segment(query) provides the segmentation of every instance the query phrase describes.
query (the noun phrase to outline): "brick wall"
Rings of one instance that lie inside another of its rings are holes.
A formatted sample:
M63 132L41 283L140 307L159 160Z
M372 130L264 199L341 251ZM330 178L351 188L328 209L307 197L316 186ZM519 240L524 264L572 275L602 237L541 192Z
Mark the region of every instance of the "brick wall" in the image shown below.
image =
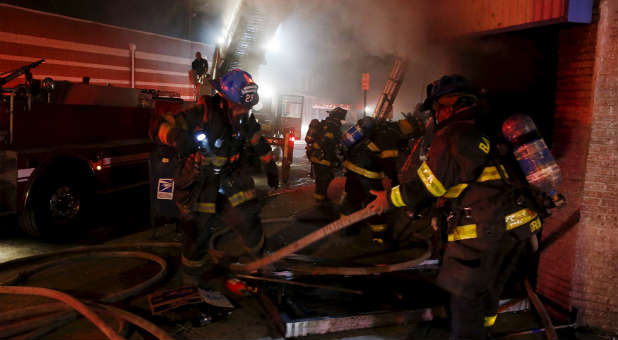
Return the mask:
M539 292L566 308L577 307L581 312L581 321L590 325L615 330L618 323L616 274L618 270L617 221L617 173L616 76L616 0L601 0L596 2L593 23L588 25L570 25L560 29L555 108L555 125L552 150L560 165L563 173L563 183L559 189L566 196L568 204L547 221L543 236L546 247L541 256L537 288Z
M543 237L545 248L542 253L539 266L537 288L539 292L565 308L571 308L571 295L575 263L575 252L577 233L582 224L577 223L582 202L583 185L590 132L592 105L592 97L591 93L596 41L596 31L597 23L586 25L568 25L560 30L558 36L558 58L555 102L554 127L552 151L561 168L563 179L559 190L567 199L566 207L554 210L554 215L545 222Z
M572 303L581 310L581 321L592 326L618 331L618 169L618 129L617 108L618 98L617 87L618 83L617 50L618 2L614 0L601 0L600 5L594 71L592 82L592 109L590 141L588 149L582 199L581 220L575 249L576 253L572 298Z

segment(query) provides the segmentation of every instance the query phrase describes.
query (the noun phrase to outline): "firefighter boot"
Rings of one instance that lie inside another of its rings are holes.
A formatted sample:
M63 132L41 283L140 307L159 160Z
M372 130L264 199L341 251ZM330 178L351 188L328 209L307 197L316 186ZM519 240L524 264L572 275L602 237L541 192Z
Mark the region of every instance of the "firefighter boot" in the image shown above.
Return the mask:
M338 215L335 208L335 204L330 200L329 199L325 199L317 202L317 209L320 214L323 215L326 220L333 220L337 219Z
M200 261L193 261L188 259L183 256L182 259L182 284L185 286L195 286L207 290L211 288L208 282L212 275L212 271L216 268L211 261L210 257L207 253Z

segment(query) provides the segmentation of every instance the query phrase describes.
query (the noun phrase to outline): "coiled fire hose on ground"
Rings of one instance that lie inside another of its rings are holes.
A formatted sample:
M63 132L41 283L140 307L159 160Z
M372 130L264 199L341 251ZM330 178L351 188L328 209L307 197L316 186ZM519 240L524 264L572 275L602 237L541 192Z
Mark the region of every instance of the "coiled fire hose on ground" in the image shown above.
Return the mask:
M102 332L110 339L123 339L120 335L103 321L100 317L84 304L75 298L67 294L58 291L45 288L33 287L11 286L0 286L0 294L36 295L42 296L62 301L70 306L92 322Z
M139 243L103 245L87 247L78 247L48 254L38 255L6 262L0 265L0 271L13 266L48 257L74 255L70 257L53 260L33 267L20 273L2 284L14 284L23 280L34 273L39 273L45 269L72 261L105 257L132 257L144 259L157 263L161 268L157 274L136 286L110 294L99 300L102 302L111 303L120 301L128 297L136 295L161 280L167 272L167 263L161 257L145 252L119 251L107 251L117 249L124 249L128 247L143 248L179 247L181 243L173 242L143 242ZM92 308L101 313L114 316L120 323L119 330L123 330L125 320L147 331L160 339L173 339L167 333L155 325L138 316L111 306L100 304L86 304L64 293L45 288L12 286L0 286L0 294L38 295L60 300L84 316L93 323L110 339L122 339L120 332L115 331L95 314ZM59 303L51 303L37 306L31 306L8 312L0 313L0 322L9 322L23 317L45 315L22 323L0 328L0 337L4 338L19 334L18 338L35 338L43 335L74 320L76 315L74 311L67 311L67 306Z
M79 254L72 258L64 258L42 264L21 273L7 282L9 284L17 282L34 273L53 266L80 259L105 256L120 257L132 256L158 262L163 269L150 279L134 287L107 296L100 301L107 302L115 302L136 294L152 285L165 275L167 267L164 260L154 255L140 252L110 252L106 254L97 254L97 252L115 249L124 249L128 247L145 248L168 247L180 247L180 242L144 242L142 243L105 245L86 247L79 247L49 254L39 255L7 262L0 265L0 271L6 267L52 256L63 256L73 254ZM234 263L230 265L230 270L238 272L253 272L303 248L333 233L376 214L371 209L365 208L335 221L284 247L267 256L245 264ZM119 334L106 324L84 304L66 294L42 288L28 287L0 286L0 293L33 294L48 294L42 296L54 297L68 304L90 320L110 339L117 339L121 338ZM145 320L126 312L115 309L109 306L101 307L105 309L120 319L126 320L150 332L161 339L171 339L171 337L154 325ZM58 321L59 317L51 317L50 321ZM58 310L59 306L51 306L48 308Z

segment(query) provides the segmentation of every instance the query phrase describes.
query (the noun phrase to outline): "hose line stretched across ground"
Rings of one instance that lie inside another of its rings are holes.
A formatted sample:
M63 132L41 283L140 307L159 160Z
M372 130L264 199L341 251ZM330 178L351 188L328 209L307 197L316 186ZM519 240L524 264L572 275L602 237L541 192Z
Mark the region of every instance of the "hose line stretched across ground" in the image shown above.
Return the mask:
M558 337L550 317L547 311L537 295L534 291L530 283L528 278L525 278L524 283L525 288L527 292L529 298L533 304L539 315L544 326L547 339L552 340L557 340Z
M315 231L292 243L272 253L267 256L248 263L243 264L235 263L230 265L230 269L233 271L242 272L254 272L258 269L277 261L292 253L296 252L321 239L335 232L347 227L376 214L374 211L366 207L350 215L345 216Z

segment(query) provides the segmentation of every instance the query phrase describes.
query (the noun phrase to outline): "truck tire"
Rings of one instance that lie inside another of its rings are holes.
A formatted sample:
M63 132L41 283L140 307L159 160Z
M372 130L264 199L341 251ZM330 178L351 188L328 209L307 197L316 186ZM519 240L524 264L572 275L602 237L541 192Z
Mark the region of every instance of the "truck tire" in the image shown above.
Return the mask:
M94 199L94 188L92 178L84 173L56 168L48 170L34 182L29 193L21 225L22 230L30 235L50 239L62 240L80 235L84 231L88 229L88 217L91 211Z

